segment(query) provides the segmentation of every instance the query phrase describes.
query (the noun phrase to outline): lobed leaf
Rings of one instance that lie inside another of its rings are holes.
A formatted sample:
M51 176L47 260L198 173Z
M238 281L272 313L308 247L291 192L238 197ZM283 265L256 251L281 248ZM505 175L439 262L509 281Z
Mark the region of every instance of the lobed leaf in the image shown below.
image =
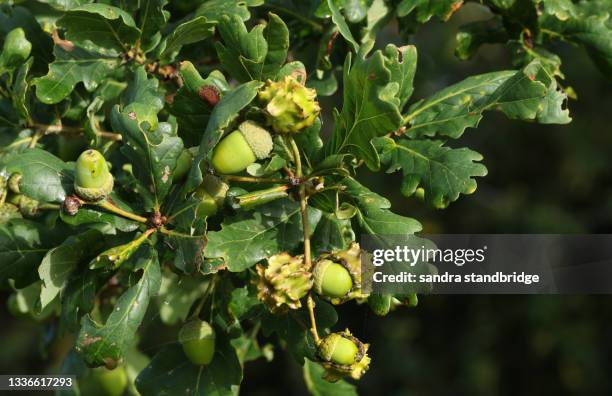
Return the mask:
M146 312L150 299L157 294L160 286L161 278L160 268L156 250L150 248L140 259L137 264L142 268L142 277L137 283L126 291L118 300L113 311L109 316L104 325L98 324L88 315L83 317L81 321L81 327L76 344L76 348L88 365L94 367L104 365L109 368L115 368L121 361L125 353L132 344L134 339L134 335L139 327Z
M443 141L400 139L397 143L389 138L381 138L376 141L376 145L380 151L382 160L388 167L387 173L402 170L404 179L401 188L402 193L407 196L413 195L418 187L422 187L425 191L425 199L435 207L442 208L459 198L459 194L472 194L476 189L475 176L485 176L487 171L485 166L476 162L482 160L482 156L478 153L467 148L453 149L443 146Z

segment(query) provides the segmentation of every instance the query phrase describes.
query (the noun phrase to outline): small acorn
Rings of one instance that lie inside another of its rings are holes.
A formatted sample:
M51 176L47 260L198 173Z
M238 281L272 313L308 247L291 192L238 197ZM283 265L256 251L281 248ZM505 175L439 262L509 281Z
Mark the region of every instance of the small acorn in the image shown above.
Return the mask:
M218 177L210 174L205 174L202 183L194 193L194 197L201 201L196 210L196 216L201 217L206 217L214 215L223 204L229 188L229 185Z
M388 294L371 294L368 298L368 304L374 313L379 316L384 316L389 313L393 306L393 300L394 300L392 296Z
M259 92L258 96L263 105L268 125L271 125L274 131L278 133L297 133L313 124L320 112L320 108L319 104L316 100L316 89L307 88L293 76L285 76L281 81L275 82L268 80L264 88Z
M264 159L268 157L273 148L273 141L268 131L251 121L245 121L234 131L225 137L218 143L213 152L211 163L216 172L223 174L231 174L238 173L244 170L251 164L258 160Z
M313 284L312 275L306 266L302 255L294 257L287 253L282 253L271 256L268 260L267 267L259 263L256 268L259 278L257 285L258 292L257 295L258 299L265 304L272 313L282 313L286 312L290 309L299 309L301 305L300 299L304 297L310 290Z
M217 212L218 208L217 204L214 199L206 190L205 186L201 185L194 193L194 197L200 201L196 209L196 217L206 217L214 215Z
M77 195L86 201L98 201L104 199L112 192L114 184L114 180L107 163L105 159L101 153L92 149L83 152L76 161L74 187Z
M352 243L349 248L345 250L319 256L314 265L313 273L314 279L314 289L316 293L334 304L339 304L354 298L363 298L368 297L361 292L361 250L358 243Z
M323 378L331 382L335 382L345 376L349 376L354 379L359 379L367 370L371 360L367 353L369 345L363 343L353 336L348 329L343 332L332 333L324 337L317 346L317 354L321 360L321 364L327 370Z
M196 365L207 365L212 361L215 350L215 333L213 328L205 321L197 319L185 324L179 331L179 340L185 354L192 363Z
M106 396L119 396L123 395L128 385L128 378L124 366L120 366L110 370L104 367L99 367L92 369L92 376L94 389L91 389L92 392L100 393Z
M13 69L19 67L29 56L33 45L28 41L22 28L17 28L10 31L5 38L2 54L0 54L0 69Z

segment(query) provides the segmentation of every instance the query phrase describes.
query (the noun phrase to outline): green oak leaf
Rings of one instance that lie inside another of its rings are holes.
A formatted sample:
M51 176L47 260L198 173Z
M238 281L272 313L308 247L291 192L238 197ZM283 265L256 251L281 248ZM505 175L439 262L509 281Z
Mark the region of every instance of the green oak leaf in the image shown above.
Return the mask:
M41 26L33 15L27 8L19 6L10 6L7 4L0 6L0 35L5 37L7 33L16 28L21 28L25 31L26 39L32 43L32 56L34 60L33 70L43 73L47 71L48 65L53 59L52 52L53 46L53 42L50 36L42 30Z
M373 235L410 235L422 230L421 224L414 219L395 214L389 210L391 206L390 202L385 198L371 191L352 178L347 178L342 180L341 184L346 186L346 193L355 204L358 211L356 216L360 226L367 233Z
M319 221L311 239L311 244L313 247L313 254L318 255L327 252L342 250L347 249L351 242L355 240L355 235L352 229L350 219L339 219L335 213L323 213L320 221Z
M250 13L248 9L250 7L256 7L264 4L264 0L209 0L200 5L195 12L195 17L203 16L212 22L219 22L224 15L236 15L245 21L250 19Z
M161 39L161 35L160 31L165 25L169 17L168 12L163 10L163 7L167 4L167 0L140 0L139 9L139 22L138 26L141 33L141 47L143 51L147 52L154 48L159 42Z
M130 14L116 7L105 4L92 3L83 5L67 10L64 15L57 21L57 25L65 30L65 38L86 50L115 57L122 53L127 52L130 47L135 44L141 33Z
M192 276L180 276L170 271L165 271L162 276L161 285L158 295L156 299L159 307L159 312L160 318L166 325L174 325L185 321L193 304L199 298L204 294L210 283L205 281L201 278Z
M121 97L121 102L124 107L134 102L142 103L148 106L157 113L164 107L163 93L159 86L159 80L155 78L149 78L144 67L138 67L135 71L131 80Z
M29 93L30 83L28 80L28 76L34 59L30 57L18 70L15 79L12 96L13 106L15 110L16 110L20 120L27 122L31 119L30 114L30 97Z
M139 111L137 112L115 106L111 114L111 123L114 130L121 133L126 144L120 149L132 163L134 175L147 188L143 193L146 209L158 211L172 184L172 171L176 166L176 162L183 148L182 140L176 135L176 131L167 123L160 123L156 130L150 130L151 125L146 120L152 118L157 118L157 112L163 105L157 94L157 79L146 79L146 74L142 68L136 73L134 82L131 87L126 90L123 97L124 104L138 103L145 106L139 106Z
M88 230L80 234L69 237L62 244L48 252L43 259L37 271L42 282L40 297L41 306L43 309L59 295L65 287L71 274L76 268L82 259L101 246L101 234L96 230Z
M76 349L91 368L104 365L109 368L117 366L121 361L125 353L133 343L135 334L146 312L150 299L157 294L161 281L160 267L156 250L151 248L137 261L137 266L142 268L142 276L138 282L121 295L116 304L114 309L104 324L96 323L88 314L81 319L81 327L76 344Z
M371 142L373 138L385 135L398 130L402 124L401 109L408 99L411 93L416 61L416 52L414 47L403 47L399 48L389 44L384 51L377 50L369 58L363 58L359 55L352 64L350 55L345 62L344 71L344 102L341 114L335 117L334 133L327 149L327 155L344 151L352 153L359 159L363 159L368 167L374 171L380 168L380 160L376 151Z
M19 185L21 192L29 197L41 202L63 202L64 198L69 195L73 188L73 165L66 163L47 151L35 148L26 150L18 153L12 153L4 157L0 161L0 169L5 169L9 173L20 173L22 176L20 180Z
M463 4L463 0L401 0L397 7L396 12L399 17L404 17L410 14L414 13L417 22L424 23L430 20L434 15L444 21L448 20L461 6Z
M170 106L170 112L176 117L178 124L178 131L186 146L190 147L197 146L200 142L202 138L202 132L203 126L207 124L213 110L213 107L199 96L197 90L200 87L192 87L186 82L176 93ZM227 91L229 86L223 74L217 70L213 70L202 82L202 84L212 84L221 92ZM225 106L225 102L216 104ZM181 73L184 81L186 80Z
M258 262L280 251L289 251L297 247L303 240L303 233L299 204L287 199L282 199L258 207L256 211L245 211L224 221L221 230L208 233L208 243L204 251L205 256L211 258L222 257L228 269L233 272L240 272L254 265ZM309 227L310 233L314 230L321 216L321 212L314 208L309 208L308 213Z
M0 285L6 286L9 279L13 279L17 288L22 288L38 280L37 268L48 251L62 242L66 235L51 229L43 224L24 219L14 219L0 226Z
M268 79L275 79L285 61L289 45L289 33L285 24L277 15L270 13L267 25L258 24L249 32L241 18L236 15L222 17L218 26L218 30L224 43L216 43L217 53L223 66L233 77L242 82L254 80L264 81Z
M486 176L487 170L485 166L476 162L482 160L482 156L478 153L466 148L452 149L443 145L444 141L399 139L398 143L389 138L380 138L375 141L383 162L388 166L388 173L401 170L404 177L401 189L404 195L411 196L419 186L425 190L425 199L435 207L442 208L459 198L459 194L472 194L476 189L475 176Z
M148 233L142 233L140 236L129 242L121 245L115 246L106 250L95 257L89 264L89 269L97 269L102 268L114 270L120 267L125 262L132 257L133 254L147 241L150 234Z
M93 2L93 0L38 0L38 2L47 4L57 10L64 11L70 10L70 9L78 7L82 5L88 4Z
M216 23L209 21L203 16L198 17L190 20L178 25L166 39L165 47L161 53L159 58L167 60L172 59L180 50L183 46L201 41L211 36L214 32L214 27Z
M405 119L411 125L407 132L411 137L430 136L444 136L454 138L460 137L466 128L477 126L485 110L499 110L511 119L534 120L543 123L553 123L564 124L570 122L569 111L563 108L567 96L558 87L556 81L539 62L535 61L518 71L501 71L472 76L458 83L441 90L428 98L412 105Z
M234 350L223 333L217 332L215 347L215 354L211 363L205 366L195 366L186 357L180 345L176 344L165 347L155 355L150 363L138 376L136 380L136 387L142 395L163 395L218 396L236 396L237 388L242 380L242 368Z
M75 47L68 51L56 45L54 49L55 60L49 66L49 70L46 76L41 77L34 79L33 84L36 88L36 95L39 100L46 104L53 104L58 103L68 96L74 89L77 83L82 82L84 86L88 91L92 91L115 69L120 65L120 60L116 57L104 55L77 47Z
M483 44L504 43L508 40L508 35L503 25L502 17L496 16L486 21L477 21L461 26L456 35L456 43L455 54L460 60L469 60Z
M303 369L303 377L307 388L311 395L316 396L357 396L358 394L355 386L343 380L336 382L330 382L322 378L325 373L325 369L319 364L308 359L305 359Z
M329 9L331 14L332 22L337 26L338 30L342 36L350 45L353 51L356 53L359 51L359 45L353 36L350 29L336 4L334 0L327 0L327 5Z
M61 324L67 329L74 332L78 331L81 317L87 313L91 312L94 306L97 288L99 281L97 272L85 270L79 273L73 273L63 288L61 295Z
M603 73L612 79L612 7L608 0L584 1L574 3L567 1L558 4L552 0L542 1L544 7L538 18L540 26L548 31L556 32L564 39L581 45L585 47L593 60Z

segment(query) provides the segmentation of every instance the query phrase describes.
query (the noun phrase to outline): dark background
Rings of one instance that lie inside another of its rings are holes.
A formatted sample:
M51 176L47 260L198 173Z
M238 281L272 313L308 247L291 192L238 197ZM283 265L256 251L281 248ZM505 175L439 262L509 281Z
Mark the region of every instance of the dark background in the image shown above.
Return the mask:
M370 370L359 383L360 394L371 395L596 395L612 394L609 376L612 371L612 296L480 296L421 296L418 308L402 308L384 318L377 318L365 308L350 304L339 308L340 322L337 328L350 327L358 337L370 343L373 362ZM476 194L462 197L445 210L430 209L418 200L402 197L399 192L400 175L390 175L385 178L363 172L364 182L378 192L390 198L395 212L416 218L424 224L424 233L612 233L612 128L610 122L612 107L612 85L596 70L582 49L559 43L555 50L563 59L564 86L573 86L580 99L569 103L574 122L565 126L532 124L508 120L496 113L487 113L477 129L468 130L459 141L450 143L455 147L469 147L483 154L490 174L479 180ZM413 41L420 53L414 98L421 98L472 74L511 68L506 48L500 45L485 45L471 61L461 62L454 57L454 36L458 25L487 16L479 5L469 4L447 23L431 22L420 29ZM46 332L34 321L11 318L3 305L0 309L0 373L39 374L55 370L69 344L55 345L41 358ZM305 393L299 366L278 348L272 364L262 360L246 365L243 395L299 395ZM396 27L391 26L381 34L380 39L401 44ZM151 354L166 340L160 339L145 346L145 352ZM338 97L323 99L325 108L338 103Z

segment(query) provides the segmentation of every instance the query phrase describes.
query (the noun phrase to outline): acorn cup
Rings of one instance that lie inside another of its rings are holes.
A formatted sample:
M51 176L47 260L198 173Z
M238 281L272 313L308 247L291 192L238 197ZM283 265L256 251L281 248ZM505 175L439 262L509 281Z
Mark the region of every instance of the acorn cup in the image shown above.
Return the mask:
M185 354L192 363L200 366L209 364L213 360L215 349L215 340L216 338L214 330L208 322L196 319L185 324L179 331L179 340Z
M29 56L33 45L28 41L22 28L17 28L12 30L6 35L3 47L3 51L0 55L0 73L4 70L18 68Z
M361 290L361 250L358 243L353 242L348 249L330 254L323 254L316 260L313 271L315 292L335 305L343 303L351 299L368 297Z
M257 271L259 278L257 285L258 292L256 297L273 313L284 313L291 309L298 309L302 306L300 300L311 290L313 283L312 275L308 268L304 265L304 259L302 255L294 257L287 253L281 253L271 256L268 260L267 266L260 264L257 265Z
M302 130L312 125L320 112L320 108L319 104L316 100L316 90L306 87L292 76L285 76L281 81L275 82L268 80L264 88L259 92L258 96L263 105L267 122L273 129L276 133L298 133Z
M317 346L317 354L320 359L320 363L326 370L323 378L331 382L335 382L346 376L349 376L357 381L368 370L371 359L367 354L369 345L361 342L346 329L344 332L331 333L323 338Z
M74 187L78 196L86 201L94 202L102 200L108 196L113 190L114 182L113 176L110 172L106 161L102 154L95 150L90 149L83 152L76 161Z
M273 148L273 141L268 131L252 121L246 121L239 125L238 129L230 133L219 142L213 151L211 163L216 172L223 174L232 174L242 172L250 165L256 161L264 159L268 157Z
M8 182L8 187L10 191L16 194L20 194L20 190L19 183L22 177L23 176L19 173L14 173L9 177Z

